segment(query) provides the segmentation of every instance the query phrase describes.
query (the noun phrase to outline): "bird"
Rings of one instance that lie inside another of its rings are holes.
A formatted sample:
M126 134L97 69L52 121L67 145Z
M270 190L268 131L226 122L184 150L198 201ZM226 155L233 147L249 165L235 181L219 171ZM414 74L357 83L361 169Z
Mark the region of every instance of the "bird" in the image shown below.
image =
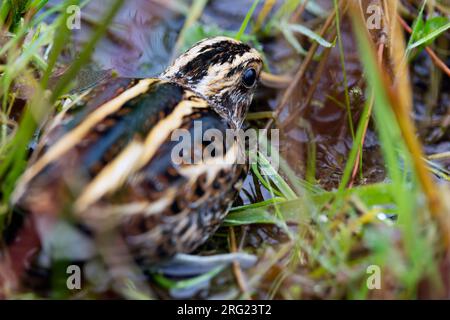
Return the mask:
M241 144L235 142L226 147L221 156L206 158L194 163L174 161L180 142L173 139L173 133L181 132L195 135L196 126L200 121L203 131L210 129L223 134L241 129L256 89L263 64L261 54L249 45L231 38L221 36L201 40L182 54L157 77L138 79L114 77L103 81L87 92L69 108L57 115L46 126L24 172L17 182L12 198L12 205L29 214L36 220L64 218L80 226L93 238L111 231L118 234L135 261L146 264L169 258L178 253L191 253L208 239L218 228L230 209L242 186L248 166L234 160L243 152ZM184 153L204 151L211 142L190 140L191 148L181 152L182 159L186 158Z

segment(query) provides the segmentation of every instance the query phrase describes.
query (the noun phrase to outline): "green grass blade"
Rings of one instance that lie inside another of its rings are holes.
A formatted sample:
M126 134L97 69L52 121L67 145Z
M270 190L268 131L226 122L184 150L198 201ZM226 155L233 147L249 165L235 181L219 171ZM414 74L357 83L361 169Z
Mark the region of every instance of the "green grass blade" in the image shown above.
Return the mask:
M338 194L342 194L345 188L349 183L353 168L357 159L358 151L362 151L362 146L360 143L362 139L364 132L365 124L366 120L369 115L370 104L373 98L369 97L366 102L364 106L363 112L360 118L355 138L353 141L353 144L349 154L339 186L338 190L339 190Z
M230 212L234 212L238 211L254 209L266 206L272 204L276 203L280 203L286 201L286 199L281 197L277 197L259 202L241 206L233 207L230 211Z
M252 164L251 167L252 171L255 175L259 182L268 190L276 195L280 197L283 197L283 194L279 191L275 189L271 186L269 181L264 177L263 177L258 168L258 165L256 164Z
M160 274L154 274L153 277L158 284L167 289L183 289L195 286L200 284L213 278L217 275L223 270L224 270L225 266L219 266L206 273L196 277L189 279L176 281L169 279L164 276Z
M223 226L236 226L256 224L278 224L282 223L272 215L266 211L262 209L252 209L248 210L235 212L228 214L224 221Z
M351 112L350 99L348 87L347 73L345 63L345 57L340 26L340 20L339 5L337 0L333 0L334 4L335 14L336 18L336 26L338 43L340 54L340 59L343 77L343 82L345 98L345 102L348 119L348 123L353 140L355 142L355 134L354 130L352 113Z
M71 31L67 26L66 22L69 16L69 12L66 10L64 10L62 15L59 16L57 24L57 28L58 32L56 32L54 38L52 47L48 57L47 68L42 77L41 84L43 88L47 88L49 78L50 78L53 69L61 52L66 45L68 40L70 36ZM69 0L65 2L65 7L78 4L80 2L77 0Z
M289 43L297 52L297 53L301 55L305 55L308 53L307 52L301 45L297 40L294 35L292 31L288 28L281 25L280 30L285 38Z
M174 56L178 55L181 48L186 49L186 40L192 28L200 17L208 1L209 0L194 0L189 10L185 21L181 31L176 42L175 46L173 50L173 54ZM198 39L194 42L201 40L202 39Z
M410 50L409 48L416 36L419 31L420 27L423 26L423 14L425 7L427 3L427 0L423 0L422 5L420 9L419 13L414 23L412 28L412 32L409 39L407 46L406 53L405 51L406 56L409 56Z
M291 200L298 198L295 193L287 183L272 166L267 158L260 152L258 152L258 160L261 170L275 185L280 191L286 199Z

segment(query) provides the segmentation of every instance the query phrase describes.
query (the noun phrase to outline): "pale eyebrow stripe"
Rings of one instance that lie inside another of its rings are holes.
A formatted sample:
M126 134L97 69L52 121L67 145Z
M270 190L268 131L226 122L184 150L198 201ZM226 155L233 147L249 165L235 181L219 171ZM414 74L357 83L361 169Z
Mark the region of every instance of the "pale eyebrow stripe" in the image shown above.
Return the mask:
M233 68L239 66L255 59L255 52L250 51L245 53L241 56L236 57L236 60L232 63L228 62L222 65L214 65L209 67L208 72L214 74L214 78L220 79L216 81L222 87L224 86L219 83L224 83L225 75ZM211 76L212 75L208 74L200 80L200 82L196 86L198 92L209 92L209 89L213 87L214 83L211 85Z
M75 146L97 123L118 110L128 101L144 93L149 89L150 85L161 80L157 79L147 78L139 81L136 85L125 91L115 98L107 102L95 110L82 122L76 127L65 135L59 140L40 158L33 165L28 168L20 180L17 186L18 191L13 199L18 200L22 193L27 183L33 178L49 164Z

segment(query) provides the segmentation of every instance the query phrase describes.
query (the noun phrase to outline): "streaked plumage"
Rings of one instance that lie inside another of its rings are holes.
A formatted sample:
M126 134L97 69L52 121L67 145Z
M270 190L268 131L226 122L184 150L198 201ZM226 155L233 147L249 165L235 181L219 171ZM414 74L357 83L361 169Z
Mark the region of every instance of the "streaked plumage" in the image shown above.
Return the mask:
M170 154L177 142L170 139L173 130L183 128L193 133L195 120L201 120L203 130L214 128L225 134L226 129L240 129L256 86L250 82L260 75L262 61L257 51L242 43L225 37L202 40L177 59L159 78L139 79L112 79L96 87L84 98L82 107L57 118L62 121L50 124L17 187L13 197L15 204L36 217L68 214L74 220L90 229L93 235L110 230L119 231L134 257L141 261L154 261L181 252L190 252L206 240L222 221L238 192L246 171L245 165L231 164L240 151L238 144L230 145L223 157L212 164L205 158L201 164L174 164Z

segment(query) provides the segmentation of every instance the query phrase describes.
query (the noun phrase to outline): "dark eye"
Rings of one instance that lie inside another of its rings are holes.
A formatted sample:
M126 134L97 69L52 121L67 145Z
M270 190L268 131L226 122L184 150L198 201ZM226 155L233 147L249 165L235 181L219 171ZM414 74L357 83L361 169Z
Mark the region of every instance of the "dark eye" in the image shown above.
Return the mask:
M256 70L253 68L249 68L244 71L242 79L243 84L248 88L250 88L255 84L257 75Z

